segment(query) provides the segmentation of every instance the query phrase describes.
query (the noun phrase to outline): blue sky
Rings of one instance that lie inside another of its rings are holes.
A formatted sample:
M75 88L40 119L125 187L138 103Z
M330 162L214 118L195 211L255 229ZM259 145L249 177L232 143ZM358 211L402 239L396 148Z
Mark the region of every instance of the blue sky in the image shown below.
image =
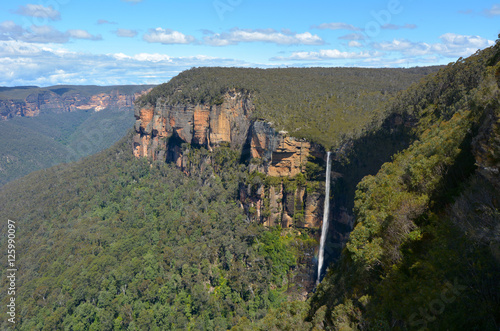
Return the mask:
M109 85L120 84L157 84L167 81L178 73L194 66L295 67L320 66L401 67L445 64L467 56L494 43L500 31L500 3L495 1L361 0L357 1L319 0L300 1L222 0L39 0L35 1L1 1L0 6L0 86L28 85L85 84Z

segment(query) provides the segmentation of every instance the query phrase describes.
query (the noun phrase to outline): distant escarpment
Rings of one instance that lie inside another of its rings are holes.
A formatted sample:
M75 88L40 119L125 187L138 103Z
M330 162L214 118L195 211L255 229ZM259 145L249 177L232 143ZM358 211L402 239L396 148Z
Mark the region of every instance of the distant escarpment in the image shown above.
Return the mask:
M0 87L0 119L5 120L16 116L23 117L32 117L44 112L70 112L78 110L87 110L92 109L99 111L108 108L120 110L132 110L136 99L142 95L151 91L152 86L144 85L139 86L110 86L106 87L94 86L56 86L44 88L32 87Z

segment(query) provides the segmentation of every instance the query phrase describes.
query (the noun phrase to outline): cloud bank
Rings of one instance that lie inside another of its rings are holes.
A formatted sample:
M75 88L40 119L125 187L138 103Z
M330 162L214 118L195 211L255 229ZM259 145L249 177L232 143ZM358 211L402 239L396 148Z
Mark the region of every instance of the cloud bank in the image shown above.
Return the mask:
M400 52L407 56L438 55L446 57L460 57L469 56L479 49L485 48L494 44L494 41L477 36L470 36L451 33L447 33L440 36L441 43L412 42L405 39L395 39L391 42L373 43L372 46L377 50L389 52Z
M21 41L3 40L0 44L0 86L32 85L45 86L60 84L83 84L104 85L133 84L159 84L165 82L182 71L195 66L249 66L247 62L237 60L199 55L184 57L172 57L164 54L152 53L143 53L131 56L120 53L114 54L93 54L68 51L60 46L48 46Z
M259 42L272 43L280 45L320 45L324 44L323 39L316 35L311 34L310 32L298 33L293 33L289 31L285 31L279 32L273 29L241 29L235 28L228 32L221 33L217 33L204 37L204 42L209 45L214 46L221 46L236 45L240 43Z
M51 26L45 25L40 26L34 25L26 29L16 24L12 21L5 21L0 24L0 40L13 40L31 43L60 43L58 44L66 43L73 39L102 40L101 35L93 35L85 30L79 29L73 29L63 32L57 30Z
M159 27L155 29L150 29L148 33L143 36L143 40L150 43L173 44L189 44L195 42L195 38L192 36L186 35L180 32L168 29L164 29Z
M56 10L51 6L46 7L42 5L28 4L25 6L19 6L18 10L14 13L24 16L38 18L44 18L49 19L53 21L60 20L61 18L60 12Z

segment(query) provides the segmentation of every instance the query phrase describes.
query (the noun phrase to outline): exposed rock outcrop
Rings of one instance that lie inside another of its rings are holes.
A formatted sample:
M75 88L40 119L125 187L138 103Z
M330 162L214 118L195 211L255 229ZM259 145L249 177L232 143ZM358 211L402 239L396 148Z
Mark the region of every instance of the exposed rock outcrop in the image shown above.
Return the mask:
M239 195L243 206L252 219L260 222L267 226L275 226L279 225L284 228L290 227L307 228L321 228L324 196L318 192L313 190L307 190L306 185L297 185L293 182L288 187L282 183L278 185L273 185L267 186L263 184L252 195L251 184L247 187L241 185Z
M248 130L251 122L249 116L254 107L248 96L244 96L235 92L228 92L225 96L223 104L217 105L169 105L161 98L155 106L149 105L135 108L136 122L135 126L136 134L134 138L134 153L136 157L145 156L153 160L159 160L164 159L182 165L182 157L175 147L183 143L203 146L209 149L222 144L229 144L232 148L241 150L247 138ZM168 138L169 147L166 138Z
M288 132L284 131L276 132L270 123L257 121L253 123L250 129L249 141L250 157L254 159L262 159L261 165L254 165L251 170L257 170L270 176L281 177L292 177L305 171L305 165L309 156L319 157L322 158L324 153L320 146L311 143L302 139L297 139L288 135Z
M46 89L36 88L29 89L26 97L20 99L11 97L9 93L4 91L0 96L0 119L5 120L16 116L25 117L32 117L44 112L69 112L79 110L87 110L92 109L99 111L108 108L120 110L132 110L136 99L152 89L148 86L136 87L137 92L127 94L116 89L102 93L98 93L91 95L87 93L79 92L78 89L62 88L56 89L55 87ZM94 87L95 92L99 90L99 87ZM109 90L109 87L102 89ZM64 92L69 90L71 93Z
M183 144L202 146L209 150L222 146L227 146L240 152L241 158L249 163L249 169L273 177L289 181L298 175L305 173L308 157L324 158L324 152L321 146L289 136L287 132L277 132L270 123L251 119L251 114L255 108L250 95L230 90L224 95L222 103L218 105L196 104L184 104L170 105L164 100L160 98L156 105L137 106L135 110L136 121L133 148L135 156L175 163L180 168L188 174L188 159L183 150ZM306 190L306 183L285 186L282 181L281 184L269 185L262 183L258 185L240 185L240 201L250 218L269 226L275 225L317 228L321 226L321 209L323 196L313 190Z

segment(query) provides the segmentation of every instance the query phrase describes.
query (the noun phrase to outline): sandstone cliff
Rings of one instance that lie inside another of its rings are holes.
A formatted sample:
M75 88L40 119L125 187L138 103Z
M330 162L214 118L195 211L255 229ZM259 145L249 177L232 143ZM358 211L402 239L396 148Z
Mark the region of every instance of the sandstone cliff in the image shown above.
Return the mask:
M36 116L44 112L69 112L77 110L87 110L92 109L99 111L107 108L111 108L119 110L133 110L135 99L151 90L152 86L139 86L122 88L118 87L56 87L40 88L35 87L29 88L3 88L0 92L0 119L5 120L16 116L27 117Z
M239 195L241 204L251 219L270 226L275 225L317 228L321 227L323 198L318 185L295 179L299 177L303 179L309 157L324 159L324 151L321 146L289 136L287 132L277 132L270 123L252 119L251 114L255 108L250 95L232 90L225 94L222 103L217 105L195 104L185 104L169 105L165 100L160 98L155 105L148 104L136 107L135 111L136 121L133 148L135 156L175 163L180 168L189 173L187 156L183 151L183 144L203 147L209 150L222 146L227 146L240 153L242 161L247 162L251 173L255 171L275 180L272 185L262 182L256 183L241 183Z
M161 99L157 102L156 106L148 105L144 107L136 107L135 114L137 120L135 125L136 135L134 139L134 153L135 157L146 156L153 160L162 159L173 161L182 166L181 154L174 148L167 149L167 139L172 140L170 144L175 141L202 146L211 149L224 143L229 144L234 148L242 148L245 142L250 124L249 116L254 107L248 96L243 96L234 92L226 93L223 103L219 105L167 105L165 101Z

